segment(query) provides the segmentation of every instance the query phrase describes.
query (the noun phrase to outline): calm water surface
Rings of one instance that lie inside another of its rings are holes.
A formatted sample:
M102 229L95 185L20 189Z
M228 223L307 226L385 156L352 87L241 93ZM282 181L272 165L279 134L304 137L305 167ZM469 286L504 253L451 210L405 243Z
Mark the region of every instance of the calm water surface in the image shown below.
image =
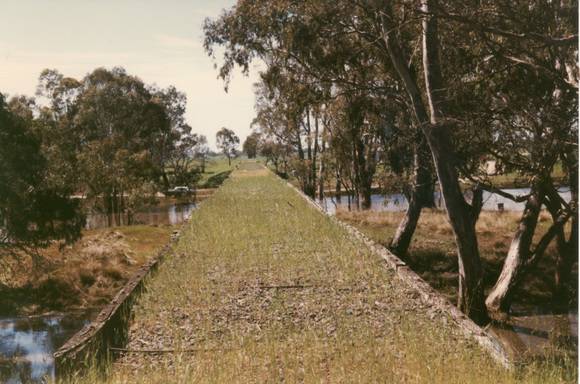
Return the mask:
M536 310L513 307L511 318L503 324L493 325L489 328L490 332L499 338L509 352L514 356L538 357L546 354L555 348L577 354L578 342L578 310L574 309L566 313L553 314L538 307Z
M399 212L406 211L408 207L408 202L406 198L403 194L373 194L371 197L371 210L381 212ZM502 196L484 191L483 194L483 210L492 211L498 211L498 204L503 204L503 209L507 211L523 211L525 203L517 203ZM342 196L339 202L335 197L328 197L324 198L321 204L326 211L333 214L338 210L349 210L349 205L347 196ZM520 188L516 189L504 189L504 191L516 196L520 195L524 195L530 192L530 188ZM558 191L565 201L570 201L571 197L570 190L566 188L562 188ZM439 191L434 194L436 206L443 209L444 204ZM356 203L351 200L350 210L357 210Z
M188 218L193 210L197 207L196 203L168 203L166 202L158 205L147 207L135 213L133 216L131 224L160 225L173 225L180 224ZM110 227L108 218L106 214L90 213L87 217L86 229L93 229ZM116 225L129 225L126 214L121 217L121 223Z
M29 318L0 318L0 383L14 384L21 383L45 383L47 378L54 378L54 362L52 354L89 321L90 315L84 314L69 314L65 315L54 315Z

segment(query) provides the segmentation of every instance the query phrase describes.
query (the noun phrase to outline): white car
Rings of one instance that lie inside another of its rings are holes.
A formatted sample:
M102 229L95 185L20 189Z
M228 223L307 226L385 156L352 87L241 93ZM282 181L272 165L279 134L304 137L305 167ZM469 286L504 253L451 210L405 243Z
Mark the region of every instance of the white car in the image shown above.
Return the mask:
M189 194L193 192L189 187L185 186L176 186L167 190L166 195L170 196L175 195L182 195Z

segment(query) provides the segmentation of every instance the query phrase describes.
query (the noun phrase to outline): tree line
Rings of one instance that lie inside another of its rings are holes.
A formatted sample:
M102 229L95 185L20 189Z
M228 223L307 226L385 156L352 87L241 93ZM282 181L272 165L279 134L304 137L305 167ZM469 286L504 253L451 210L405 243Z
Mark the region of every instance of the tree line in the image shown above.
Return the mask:
M175 185L192 185L198 180L201 170L195 160L201 158L202 168L209 150L205 136L194 133L185 120L186 96L174 87L162 88L144 83L140 78L129 74L121 67L110 69L98 68L79 80L64 75L55 70L47 69L40 74L36 97L14 96L8 100L0 94L0 245L12 244L44 245L53 240L73 241L79 237L84 226L84 213L87 206L106 214L110 224L120 223L122 214L130 221L134 212L141 206L154 200L156 192L163 191Z
M557 247L555 300L560 298L578 253L578 130L577 1L439 0L332 0L298 1L282 0L241 0L214 19L206 19L204 46L209 55L220 61L219 75L227 84L236 66L247 74L254 59L265 64L255 88L256 104L255 133L248 138L243 147L265 156L278 172L294 174L306 195L322 197L329 182L338 196L344 191L356 197L363 210L371 205L371 192L381 173L386 173L406 195L410 204L390 244L393 251L404 258L423 209L434 206L434 189L439 188L456 243L459 270L458 307L479 324L508 311L516 287L544 254L548 245L555 240ZM483 203L483 191L492 192L525 204L500 275L490 293L485 298L482 267L476 225ZM515 173L531 191L516 196L497 187L484 166L492 161L498 173ZM539 213L545 207L553 219L545 233L536 234ZM570 188L572 199L568 203L557 192L562 184ZM553 177L555 166L561 167L565 176L558 180Z

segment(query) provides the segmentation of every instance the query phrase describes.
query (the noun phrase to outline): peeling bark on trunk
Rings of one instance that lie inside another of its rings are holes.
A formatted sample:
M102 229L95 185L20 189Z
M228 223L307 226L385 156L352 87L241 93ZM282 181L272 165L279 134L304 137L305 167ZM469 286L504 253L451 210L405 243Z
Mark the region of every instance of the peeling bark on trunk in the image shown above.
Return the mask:
M526 203L518 229L515 234L510 245L507 256L504 262L499 278L486 299L486 306L490 314L495 317L500 317L509 310L513 293L523 274L530 257L530 250L542 203L542 197L540 193L536 188L531 194Z
M476 322L482 323L488 320L484 302L483 283L483 268L481 264L475 227L475 218L470 206L466 203L458 181L458 175L454 163L453 152L447 126L439 126L430 131L428 136L441 189L448 217L453 230L458 253L459 279L458 307Z

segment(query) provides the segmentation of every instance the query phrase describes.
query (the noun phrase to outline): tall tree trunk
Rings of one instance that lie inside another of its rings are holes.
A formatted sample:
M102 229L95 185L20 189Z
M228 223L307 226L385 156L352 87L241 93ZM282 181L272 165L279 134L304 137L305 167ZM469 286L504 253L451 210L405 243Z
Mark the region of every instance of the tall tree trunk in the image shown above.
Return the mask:
M369 183L365 180L362 181L359 193L361 203L361 207L363 210L367 210L371 208L372 202L372 189L370 183Z
M353 174L350 178L351 185L354 192L354 196L356 199L356 205L357 209L360 208L361 196L360 192L361 180L361 173L358 153L357 151L358 143L353 140L352 145L352 160L353 158L352 164ZM357 134L352 136L357 137Z
M319 124L317 116L313 116L315 120L315 127L314 136L313 151L310 170L310 174L312 193L312 197L314 198L316 194L317 178L317 166L318 146Z
M298 136L297 147L298 156L300 160L304 160L305 159L304 152L300 136Z
M578 287L578 275L573 273L573 269L574 263L578 261L578 216L576 212L572 217L571 226L571 230L569 240L565 241L565 233L563 228L560 229L559 234L562 242L558 248L558 253L556 261L556 266L554 280L554 290L552 295L555 306L559 308L567 307L570 294L567 290L567 286ZM572 280L573 276L577 280Z
M409 205L404 217L401 221L393 238L390 244L390 249L397 255L402 256L406 255L415 231L423 207L434 207L434 186L429 165L429 149L423 135L418 135L418 142L415 146L414 156L413 179L413 183L409 201Z
M162 165L163 168L162 173L162 179L165 190L168 190L170 186L169 180L167 174L167 173L164 166Z
M450 137L450 125L443 122L442 111L444 99L442 95L444 90L438 52L437 18L429 14L434 1L422 0L422 10L426 15L423 20L423 64L427 94L431 118L429 119L417 84L410 71L396 36L396 30L388 23L392 18L392 6L385 1L385 9L388 15L382 15L383 34L392 64L399 75L410 98L418 123L427 139L432 155L451 226L453 230L458 253L459 279L458 307L476 322L483 323L488 320L483 293L483 271L478 248L475 224L471 208L466 202L460 188L456 166L455 150Z
M342 184L341 176L340 167L341 166L337 165L335 177L336 178L335 189L335 197L337 202L341 202L341 196L342 192L341 188Z
M534 186L533 190L525 205L524 211L520 220L518 229L515 234L510 245L507 256L504 262L499 278L486 299L486 305L489 312L494 317L501 317L502 314L508 312L510 307L514 291L522 276L530 257L530 250L542 203L542 196L537 186Z
M372 202L371 198L372 192L372 180L374 172L371 165L372 159L366 157L365 144L360 137L357 141L356 156L357 154L358 172L359 196L361 207L364 210L370 209Z
M578 200L578 163L574 160L577 156L570 154L573 161L568 161L567 166L569 174L569 181L571 196L569 207L571 211L571 227L569 236L567 239L564 227L560 228L556 236L557 242L557 246L556 265L554 277L554 288L552 294L554 306L559 309L567 306L569 297L567 290L568 285L577 287L579 282L570 280L574 275L577 279L577 274L573 274L573 265L578 259L578 212L577 208ZM547 194L547 207L555 223L558 218L563 207L557 189L550 185Z
M326 170L324 154L326 150L325 136L326 134L326 125L324 125L321 140L319 168L318 185L318 196L321 201L324 199L324 175Z

